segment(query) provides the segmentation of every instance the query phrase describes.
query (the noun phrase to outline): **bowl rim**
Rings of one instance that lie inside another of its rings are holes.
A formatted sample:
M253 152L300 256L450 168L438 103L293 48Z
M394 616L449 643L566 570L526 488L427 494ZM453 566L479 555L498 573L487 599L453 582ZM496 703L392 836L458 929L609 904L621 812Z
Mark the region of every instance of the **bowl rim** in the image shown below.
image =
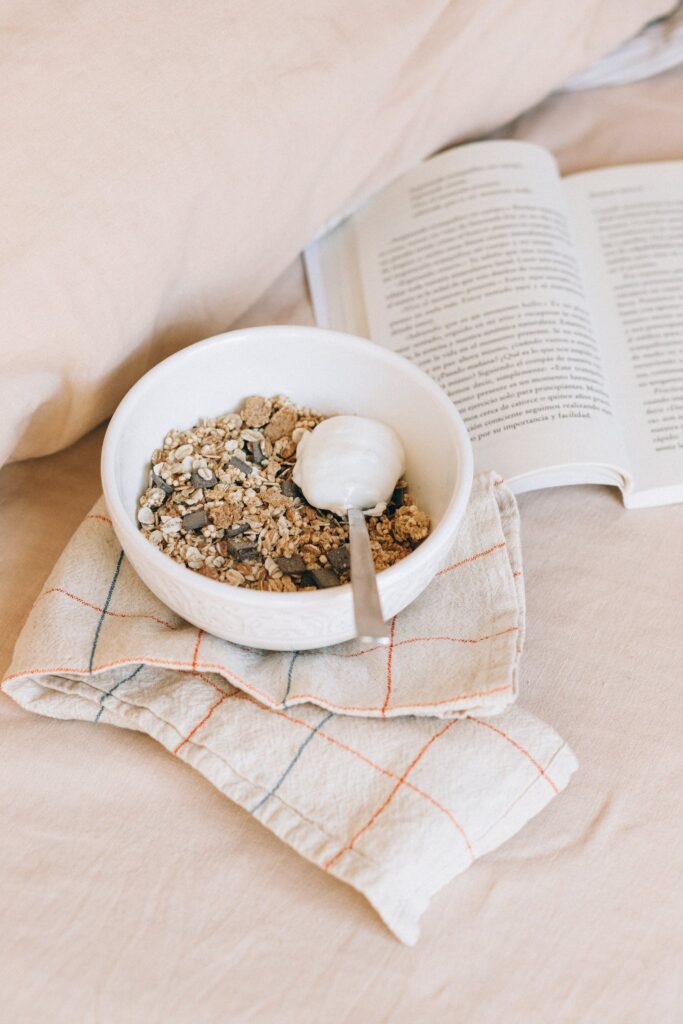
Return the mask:
M115 456L131 407L171 369L178 370L201 350L216 346L236 344L247 338L253 343L265 339L295 335L316 339L319 344L333 344L349 353L366 354L371 345L373 358L398 368L426 389L445 414L450 424L459 458L458 481L440 522L422 543L402 560L376 574L380 590L402 575L430 560L445 534L453 532L453 523L461 520L470 495L473 476L473 456L470 438L461 416L443 389L421 369L402 356L364 338L325 328L284 324L242 328L218 334L185 347L157 363L133 384L121 400L109 421L103 442L100 465L102 487L114 530L124 550L130 549L180 586L200 591L213 600L229 600L249 608L292 609L299 602L310 612L322 605L347 600L351 590L350 584L316 591L278 592L259 591L233 586L202 576L160 551L142 535L120 496L116 480Z

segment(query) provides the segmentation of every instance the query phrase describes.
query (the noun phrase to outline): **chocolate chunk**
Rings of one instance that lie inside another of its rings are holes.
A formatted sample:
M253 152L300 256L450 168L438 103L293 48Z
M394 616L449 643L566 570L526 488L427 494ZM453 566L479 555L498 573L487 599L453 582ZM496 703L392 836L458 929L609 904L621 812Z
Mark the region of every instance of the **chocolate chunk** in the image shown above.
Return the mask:
M282 572L288 575L301 575L306 572L306 565L302 557L298 555L290 557L280 557L276 559L278 567Z
M226 529L224 535L226 538L230 538L239 536L249 530L248 524L238 524Z
M404 506L405 496L407 488L399 486L395 488L389 501L388 506L389 511L393 511Z
M283 482L280 486L281 493L286 497L293 498L299 495L299 489L292 479L290 478Z
M250 475L254 470L253 466L250 465L236 456L229 459L229 464L241 472L246 475Z
M349 546L345 544L339 547L327 550L325 553L330 564L337 573L342 573L346 571L350 568L350 551Z
M259 442L249 442L247 446L255 464L262 465L266 460L266 458Z
M241 562L261 560L261 556L257 546L253 541L234 539L227 540L227 551L232 557Z
M310 576L315 586L320 589L326 589L339 585L340 581L337 575L332 569L326 568L315 568L306 573L306 577Z
M185 514L182 518L182 525L184 529L188 531L193 530L198 530L208 525L209 520L206 511L202 509Z
M173 493L174 489L173 485L169 483L153 471L151 474L151 479L154 486L162 490L167 497Z
M191 483L194 488L203 489L210 489L217 485L217 477L212 472L208 480L201 476L198 470L191 472Z

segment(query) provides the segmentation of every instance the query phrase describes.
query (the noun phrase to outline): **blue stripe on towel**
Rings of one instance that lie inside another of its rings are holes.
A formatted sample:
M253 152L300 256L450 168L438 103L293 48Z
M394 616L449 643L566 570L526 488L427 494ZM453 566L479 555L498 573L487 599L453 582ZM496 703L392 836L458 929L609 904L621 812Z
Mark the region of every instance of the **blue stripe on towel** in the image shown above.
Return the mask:
M94 719L94 723L98 722L104 710L104 703L108 696L112 695L120 686L132 679L141 671L145 664L140 664L131 674L123 678L102 695L100 699L100 706Z
M295 651L292 657L288 668L286 689L283 700L283 707L287 707L287 702L291 689L293 672L294 666L300 654L300 651Z
M333 716L334 712L328 712L325 715L305 739L296 754L280 777L274 785L254 806L250 811L252 815L256 813L265 802L277 791L296 764L302 755L304 751L321 727Z
M101 630L119 575L124 555L123 549L121 550L116 565L107 596L101 613L97 625L91 648L88 671L92 674L95 654Z

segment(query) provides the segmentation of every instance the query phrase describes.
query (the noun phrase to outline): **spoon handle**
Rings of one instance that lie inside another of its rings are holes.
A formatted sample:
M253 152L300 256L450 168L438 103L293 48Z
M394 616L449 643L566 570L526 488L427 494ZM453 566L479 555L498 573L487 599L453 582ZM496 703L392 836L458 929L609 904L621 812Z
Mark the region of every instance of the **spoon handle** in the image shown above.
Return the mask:
M364 642L377 642L384 644L389 642L390 629L383 618L365 516L361 510L350 508L348 512L351 568L351 579L356 629L359 638Z

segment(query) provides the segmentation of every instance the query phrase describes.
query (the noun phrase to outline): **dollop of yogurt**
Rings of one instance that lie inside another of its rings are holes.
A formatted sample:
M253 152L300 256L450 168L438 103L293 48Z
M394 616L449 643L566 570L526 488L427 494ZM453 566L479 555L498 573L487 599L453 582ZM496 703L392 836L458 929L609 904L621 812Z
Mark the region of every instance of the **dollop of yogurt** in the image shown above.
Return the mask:
M353 415L338 415L324 420L299 440L293 478L310 505L344 516L349 508L358 508L376 514L381 514L405 468L405 453L400 439L392 428L380 421Z

